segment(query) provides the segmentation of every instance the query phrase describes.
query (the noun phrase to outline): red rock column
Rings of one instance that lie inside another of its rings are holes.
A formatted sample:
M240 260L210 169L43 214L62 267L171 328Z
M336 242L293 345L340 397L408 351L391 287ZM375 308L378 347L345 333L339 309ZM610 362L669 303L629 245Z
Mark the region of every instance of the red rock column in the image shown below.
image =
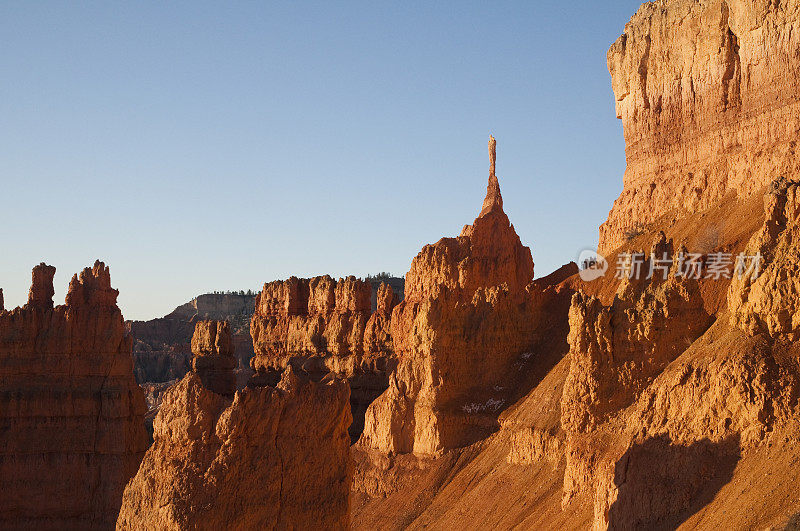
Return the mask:
M232 343L229 323L227 321L206 320L197 322L191 344L191 349L195 356L192 361L193 370L199 375L204 386L211 391L226 396L232 396L236 389L236 380L233 371L237 364Z

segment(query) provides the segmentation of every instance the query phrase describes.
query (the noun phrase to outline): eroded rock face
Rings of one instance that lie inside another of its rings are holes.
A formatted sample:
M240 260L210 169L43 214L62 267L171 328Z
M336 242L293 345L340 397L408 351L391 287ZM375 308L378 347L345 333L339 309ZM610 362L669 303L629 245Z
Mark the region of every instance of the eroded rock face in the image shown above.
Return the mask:
M623 121L627 163L622 192L600 230L599 252L608 252L623 242L627 234L669 212L696 212L712 206L730 191L747 197L778 177L795 175L800 168L795 146L800 132L800 59L795 52L800 46L800 4L792 1L706 0L671 0L645 3L626 26L624 32L607 52L618 117Z
M236 389L236 380L233 370L237 365L237 361L232 344L230 327L227 321L205 320L197 323L191 343L191 347L194 354L192 365L194 371L200 378L205 388L215 393L232 397Z
M349 524L349 493L352 474L349 452L350 439L347 430L351 420L348 384L341 379L328 378L318 383L297 374L289 365L277 386L250 387L237 392L232 400L205 388L199 374L190 373L166 392L154 425L154 443L148 451L136 476L126 487L117 525L117 529L317 529L346 529Z
M796 340L800 331L800 185L797 181L781 180L774 183L765 197L765 222L761 231L754 235L747 246L738 273L734 275L728 296L728 301L731 312L731 324L753 335L763 333L771 337Z
M3 426L0 437L0 527L15 528L112 529L118 513L125 484L136 472L147 445L144 423L145 406L143 393L134 381L131 352L131 338L126 335L122 314L116 304L118 291L111 287L109 269L100 261L71 279L65 305L52 306L54 267L42 264L34 268L28 305L9 311L0 311L0 414Z
M767 286L792 259L792 253L774 251L793 239L794 221L787 221L787 191L793 185L781 185L767 197L767 220L762 231L754 235L745 254L760 251L773 258L762 279L734 273L728 291L733 316L720 318L709 327L713 318L705 313L696 281L673 275L679 263L676 252L667 280L623 281L611 307L605 307L595 298L576 294L570 313L570 368L561 400L561 422L567 433L565 448L564 506L580 495L590 495L594 504L594 529L675 527L710 502L717 490L729 480L741 456L768 442L782 444L798 411L798 370L795 347L780 333L771 338L769 326L761 326L763 306L750 306L751 284L762 282ZM652 251L655 255L672 248L661 234ZM792 290L778 291L768 287L763 293L788 295Z
M763 337L751 337L719 320L650 384L630 407L617 413L617 417L591 433L570 432L566 452L564 503L583 491L590 493L594 501L594 529L674 527L708 503L718 488L729 480L738 460L744 455L767 442L778 445L790 440L785 436L797 429L789 427L797 414L798 377L796 363L779 352Z
M363 430L363 420L367 405L385 390L388 384L388 375L396 363L390 332L391 310L397 303L397 296L389 285L382 284L376 294L376 311L372 313L372 286L369 282L351 276L337 281L326 275L307 279L292 278L266 284L256 300L256 308L251 323L251 332L255 349L252 367L259 374L279 372L289 365L306 372L318 379L331 372L346 378L351 386L352 410L354 421L350 431L354 441Z
M301 362L304 370L312 372L332 370L341 373L355 370L363 350L364 328L371 314L371 287L368 282L350 277L336 281L327 275L308 279L291 278L266 284L256 300L256 310L250 326L256 352L252 365L255 370L282 369L292 361Z
M623 279L611 307L604 307L597 298L578 293L574 295L570 312L570 332L569 337L571 364L561 405L562 423L566 429L576 432L584 432L605 421L610 414L631 404L641 392L669 363L680 355L711 323L711 317L705 312L697 280L675 276L679 254L673 252L673 244L661 233L648 256L667 261L665 271L655 272L650 280L643 277L650 268L650 258L642 266L642 279Z
M533 276L533 262L529 248L523 246L502 207L502 199L497 178L491 169L486 196L479 217L456 238L444 238L435 244L425 246L413 261L406 278L406 298L393 311L391 323L392 337L399 364L389 383L389 388L367 410L364 433L360 442L363 446L384 452L430 454L471 443L497 428L497 413L504 404L498 393L507 385L506 378L520 355L530 351L536 332L536 323L531 317L540 289L525 289ZM490 158L494 160L493 142L490 142Z

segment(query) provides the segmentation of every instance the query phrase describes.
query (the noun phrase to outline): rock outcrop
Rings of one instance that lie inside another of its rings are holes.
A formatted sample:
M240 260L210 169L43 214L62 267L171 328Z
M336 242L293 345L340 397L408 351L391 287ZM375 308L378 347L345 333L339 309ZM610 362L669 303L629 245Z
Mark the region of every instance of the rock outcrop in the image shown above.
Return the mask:
M114 526L125 484L135 474L146 448L147 438L144 427L145 406L143 393L134 382L131 352L132 339L126 335L123 317L116 303L118 291L111 287L109 269L99 261L71 279L65 305L53 306L55 268L42 264L34 268L28 304L10 311L0 310L0 489L0 527L20 529L108 529Z
M776 178L794 176L800 168L796 145L800 131L800 59L795 51L800 47L800 5L793 1L712 0L672 0L645 3L626 26L624 32L608 51L608 67L611 74L617 115L623 122L627 163L622 192L600 230L599 252L607 253L625 241L628 236L667 213L680 217L683 213L701 211L717 203L729 192L744 197L757 192Z
M569 311L568 355L556 364L532 363L520 372L546 369L525 395L501 411L499 432L458 441L454 434L468 432L448 404L460 404L452 393L468 388L478 411L482 399L478 369L494 370L479 354L489 351L498 368L503 355L489 349L508 340L484 335L509 309L499 304L472 320L470 329L460 320L491 288L476 288L474 262L461 267L462 241L443 240L417 257L408 276L407 299L394 310L391 328L399 365L387 391L369 408L364 436L353 450L356 462L354 522L361 528L435 528L458 527L635 529L793 529L800 520L797 464L800 460L800 262L796 141L800 130L800 3L780 0L659 0L642 5L608 55L619 117L623 119L628 161L623 191L600 230L600 250L614 265L627 252L653 244L636 278L603 277L590 282L553 273L563 292L575 291ZM514 268L499 267L497 282L527 293L514 308L522 313L539 284L515 281ZM491 178L482 215L499 210L498 186ZM698 280L685 267L687 248L699 257L704 277ZM709 275L713 255L731 258L729 274ZM512 337L520 330L508 319L501 327ZM536 360L544 350L533 345L525 356ZM759 195L767 188L763 224ZM557 338L564 330L554 325L549 334Z
M650 255L673 257L666 279L622 280L612 305L606 308L595 298L576 293L570 313L570 366L561 401L561 424L566 432L563 504L585 494L593 498L594 528L674 527L702 508L730 478L738 464L763 447L784 447L797 415L800 377L792 337L791 318L779 318L793 310L792 287L781 288L777 279L789 279L797 253L790 250L796 228L793 203L794 184L781 181L767 194L765 227L753 236L743 255L763 253L768 266L759 273L744 266L732 269L733 278L728 287L729 314L714 316L707 314L697 280L674 276L683 248L675 254L661 232Z
M797 340L800 329L800 182L783 179L773 183L765 197L765 222L763 228L751 239L737 265L737 271L733 278L727 301L731 311L731 324L753 335L763 333L773 338Z
M230 327L227 321L205 320L197 323L191 344L192 351L194 355L192 362L193 371L199 376L205 388L220 395L232 397L236 389L236 379L233 371L237 364L231 339Z
M226 321L230 324L232 340L238 359L237 380L241 388L251 375L250 360L253 355L252 341L249 332L249 323L255 306L255 296L235 293L212 293L198 296L191 301L178 307L165 317L146 321L130 321L125 324L134 339L134 369L138 384L166 382L182 378L191 368L192 354L190 343L197 322L207 319Z
M236 392L232 400L205 387L202 377L193 371L166 392L154 425L154 442L148 451L137 474L126 487L117 525L117 529L347 529L350 521L349 494L352 472L349 454L350 439L347 430L351 420L347 382L331 377L318 383L298 374L289 365L276 386L249 387Z
M326 275L307 279L292 277L288 280L267 283L256 299L256 309L250 324L255 354L251 366L259 375L280 372L289 365L310 374L317 380L330 371L347 379L350 385L353 421L351 435L354 441L362 432L364 415L367 405L385 390L388 384L388 375L396 363L390 333L391 310L397 302L397 296L389 285L383 283L376 293L376 312L372 312L371 302L372 288L371 283L351 276L337 281Z
M388 453L438 454L447 449L464 446L498 429L497 414L507 402L506 389L521 355L531 352L537 333L537 322L533 315L545 297L540 289L526 287L533 278L533 262L529 248L524 247L504 211L498 180L494 172L494 138L490 142L490 173L486 196L480 214L473 224L465 226L458 238L444 238L435 244L425 246L413 261L406 278L406 298L393 311L391 322L392 339L399 363L386 391L367 410L361 446Z
M611 307L604 307L597 298L578 293L574 294L570 314L570 352L571 364L561 405L562 423L568 430L584 432L605 421L610 414L630 405L658 374L710 326L712 319L705 311L697 280L675 275L681 253L673 253L673 244L661 232L642 268L642 279L623 279ZM644 272L649 271L651 260L662 260L664 269L646 280Z

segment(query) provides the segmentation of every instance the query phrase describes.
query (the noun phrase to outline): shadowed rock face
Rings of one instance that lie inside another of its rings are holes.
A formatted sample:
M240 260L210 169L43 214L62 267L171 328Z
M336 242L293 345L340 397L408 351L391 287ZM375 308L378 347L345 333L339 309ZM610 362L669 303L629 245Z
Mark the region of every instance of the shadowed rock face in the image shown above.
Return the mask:
M622 193L613 205L607 221L600 227L600 252L607 253L625 241L625 235L673 210L677 215L704 210L720 201L729 191L745 197L758 192L775 178L796 176L800 163L795 151L800 129L800 57L795 53L800 45L800 5L792 1L709 0L675 0L643 4L608 52L608 67L611 74L617 115L623 122L627 162Z
M193 371L199 375L204 387L215 393L231 397L236 389L236 380L233 370L237 364L231 339L230 325L225 321L205 320L197 323L191 344L192 351L194 355L192 362Z
M65 305L53 306L53 278L56 268L42 264L34 268L28 305L0 313L0 445L0 528L108 529L114 526L125 484L136 472L147 445L144 423L145 406L143 394L133 379L130 337L126 335L122 315L116 304L118 292L111 288L109 269L99 261L71 279Z
M349 431L354 441L362 432L364 413L367 407L388 386L388 374L396 364L390 332L391 310L397 303L397 296L389 285L383 284L377 289L375 313L371 308L372 287L370 283L351 276L337 281L326 275L307 279L292 278L266 284L256 300L256 308L251 323L251 332L256 353L250 366L257 372L256 379L269 378L269 373L280 373L288 365L305 372L318 380L330 371L347 379L351 388L351 400L354 422Z
M176 385L167 390L154 424L154 442L148 451L136 476L126 487L117 525L117 529L347 529L350 520L349 495L352 472L347 429L351 421L348 384L340 379L328 378L318 383L298 374L289 365L276 386L250 387L237 392L231 400L206 388L199 374L189 373Z

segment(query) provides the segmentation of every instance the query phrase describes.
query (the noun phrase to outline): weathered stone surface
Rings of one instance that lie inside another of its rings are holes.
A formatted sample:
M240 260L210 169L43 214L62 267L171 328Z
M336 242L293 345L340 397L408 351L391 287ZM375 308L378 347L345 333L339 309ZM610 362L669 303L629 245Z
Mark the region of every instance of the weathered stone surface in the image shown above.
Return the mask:
M587 284L573 277L562 284L586 293L575 295L569 315L569 356L552 368L524 398L502 411L500 432L469 446L449 450L445 441L455 416L442 405L462 380L472 381L464 366L488 366L471 348L485 349L483 329L467 329L457 317L477 299L472 266L459 266L466 254L458 241L445 240L420 254L408 275L407 300L393 311L392 336L400 363L387 392L369 408L364 436L354 450L358 460L355 521L365 528L490 527L627 529L690 528L714 529L791 528L800 516L797 463L800 458L800 386L798 225L796 140L800 131L800 32L800 3L793 0L660 0L644 4L608 54L619 116L623 119L628 162L623 191L600 231L600 250L616 263L611 251L654 245L655 253L667 252L667 278L617 281L609 276ZM762 254L760 275L698 281L673 277L681 250L658 231L663 230L698 253ZM766 196L766 220L761 230L757 195L775 178L785 177ZM535 501L507 487L518 477L535 478L525 492L535 492ZM551 476L562 478L562 512L552 506ZM489 327L506 309L500 305L470 321ZM483 212L498 211L496 180L491 178ZM495 269L514 293L514 275L502 266ZM524 516L502 505L510 498L524 507ZM442 455L416 456L402 453L439 448ZM559 526L549 519L555 514L575 518ZM449 335L452 330L463 331L463 343ZM506 476L499 456L515 471ZM578 517L588 507L590 524ZM484 399L477 386L468 392ZM508 321L501 328L516 332Z
M661 233L642 269L642 279L624 279L610 308L603 306L598 299L578 293L574 295L570 312L570 356L572 361L561 405L563 426L570 431L584 432L603 422L611 414L631 404L639 394L669 363L680 355L711 323L711 318L705 311L697 280L675 276L679 255ZM652 257L666 261L667 272L655 272L650 280L645 278Z
M237 361L232 344L230 326L226 321L204 320L197 323L191 343L191 347L194 354L192 365L193 370L200 378L205 388L215 393L227 396L232 396L236 389L236 378L233 371L237 365Z
M391 324L392 338L399 362L397 370L391 377L388 390L369 406L360 445L384 452L430 454L467 444L497 429L497 413L505 403L501 392L515 361L532 347L536 333L536 321L531 319L534 302L542 292L525 290L533 275L533 261L529 249L522 244L502 208L502 199L494 169L494 141L490 139L490 178L481 213L472 226L466 225L458 238L445 238L433 245L426 245L413 261L406 278L406 298L393 311Z
M336 281L327 275L308 279L299 279L295 277L267 284L257 298L255 313L251 322L251 333L256 351L252 364L253 370L281 369L291 362L302 362L303 369L310 372L331 370L341 374L354 370L358 366L363 349L364 328L371 313L370 295L371 287L368 282L350 277Z
M125 483L134 475L146 448L147 438L144 427L145 402L143 394L133 379L130 337L126 335L122 314L116 304L118 292L111 288L109 269L99 261L71 279L65 305L52 306L54 268L43 264L34 268L28 305L9 311L0 311L0 485L0 527L20 529L112 529L118 512Z
M728 295L728 301L731 312L731 324L753 335L760 333L797 341L800 330L800 185L797 181L781 180L774 183L765 197L765 222L763 228L748 242L739 271L734 275ZM752 257L757 257L758 265Z
M253 355L252 340L249 331L249 323L255 306L255 296L235 293L212 293L198 296L191 301L178 307L165 317L146 321L128 321L126 325L134 340L134 371L139 384L164 382L182 378L191 369L192 357L190 343L197 322L206 319L226 321L230 324L232 340L238 360L238 364L236 372L238 387L242 387L252 373L250 369L250 360Z
M794 1L748 0L673 0L644 3L608 52L608 66L611 74L617 113L623 122L627 163L622 192L600 230L599 252L607 253L625 241L626 236L668 212L696 212L710 207L731 191L743 197L757 192L774 179L799 173L800 162L795 150L800 131L800 59L795 51L800 47L800 4Z
M199 376L191 372L167 391L154 424L154 443L148 451L136 476L126 487L117 525L117 529L346 529L349 524L349 492L352 476L347 429L351 420L347 382L331 377L318 383L298 374L289 366L276 387L249 387L237 392L232 401L205 388Z
M709 502L716 489L728 481L738 461L762 446L782 445L790 441L791 424L797 417L798 374L795 362L772 349L764 337L750 337L719 320L650 384L630 407L619 411L615 418L591 432L569 434L566 450L564 502L581 493L589 493L594 500L594 528L674 526Z
M292 278L266 284L256 300L256 308L251 323L251 332L255 349L252 368L259 373L281 371L289 365L313 375L317 379L330 372L346 378L351 386L351 399L354 422L350 429L353 441L361 434L366 407L388 386L388 375L396 363L390 332L391 311L396 303L396 297L391 287L384 284L376 292L376 312L372 312L372 285L368 282L351 276L337 281L326 275L307 279Z

